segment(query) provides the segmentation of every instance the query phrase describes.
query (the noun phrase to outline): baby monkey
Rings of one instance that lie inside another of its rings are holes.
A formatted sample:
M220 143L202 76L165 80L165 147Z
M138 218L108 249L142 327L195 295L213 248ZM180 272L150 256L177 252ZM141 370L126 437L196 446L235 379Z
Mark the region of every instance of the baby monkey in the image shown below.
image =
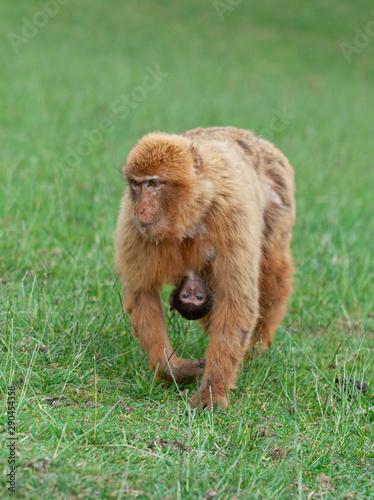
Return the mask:
M194 320L201 319L209 313L213 305L213 295L207 284L205 282L201 277L192 272L189 272L187 277L184 278L177 288L174 289L170 296L170 311L176 309L182 316L188 320Z

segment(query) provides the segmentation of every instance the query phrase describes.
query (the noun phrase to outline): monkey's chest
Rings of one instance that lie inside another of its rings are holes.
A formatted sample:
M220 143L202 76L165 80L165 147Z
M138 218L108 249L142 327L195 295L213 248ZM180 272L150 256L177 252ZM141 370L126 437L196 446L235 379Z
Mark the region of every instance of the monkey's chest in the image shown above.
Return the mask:
M193 271L199 274L203 272L211 265L215 252L210 240L206 237L202 238L190 239L183 240L178 249L180 266L178 266L178 276L186 276L189 271Z

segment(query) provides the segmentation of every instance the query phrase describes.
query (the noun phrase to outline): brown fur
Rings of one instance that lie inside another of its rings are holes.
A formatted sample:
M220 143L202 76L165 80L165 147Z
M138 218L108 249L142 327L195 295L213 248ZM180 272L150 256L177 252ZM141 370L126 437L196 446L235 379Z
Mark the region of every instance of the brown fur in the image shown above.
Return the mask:
M171 370L176 381L181 382L203 375L199 392L191 400L191 406L224 408L228 405L226 389L234 388L238 370L253 341L261 340L264 351L271 344L278 325L285 313L292 286L291 232L295 218L294 179L293 170L286 158L270 143L254 136L251 132L230 127L191 130L181 135L154 133L144 136L130 152L123 170L127 179L155 176L164 183L158 194L133 195L131 187L127 189L122 201L116 232L116 267L123 285L125 310L130 314L134 331L148 355L151 368L171 381ZM189 269L202 276L214 294L214 304L210 314L204 319L206 331L210 338L205 360L192 360L180 358L174 353L169 341L159 291L163 283L179 284ZM145 228L142 219L156 222L153 227Z

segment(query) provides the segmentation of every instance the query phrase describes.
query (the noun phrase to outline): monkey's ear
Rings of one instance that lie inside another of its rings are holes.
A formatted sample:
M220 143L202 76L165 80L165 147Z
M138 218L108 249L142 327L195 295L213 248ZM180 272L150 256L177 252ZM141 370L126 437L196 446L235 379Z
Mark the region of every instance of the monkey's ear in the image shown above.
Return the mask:
M169 301L170 301L170 311L171 311L175 308L174 305L174 297L175 291L174 289L172 293L171 293Z
M194 159L194 166L196 174L198 175L201 173L203 165L202 159L200 155L197 152L194 146L191 146L190 148L192 155Z

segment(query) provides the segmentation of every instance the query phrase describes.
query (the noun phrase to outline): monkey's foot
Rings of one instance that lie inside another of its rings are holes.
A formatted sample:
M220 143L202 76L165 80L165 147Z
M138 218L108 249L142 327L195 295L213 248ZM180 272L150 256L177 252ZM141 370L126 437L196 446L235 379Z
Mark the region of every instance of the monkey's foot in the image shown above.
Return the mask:
M206 364L206 360L203 358L196 360L187 359L183 358L179 358L175 356L173 356L168 360L168 364L165 364L162 375L169 381L172 382L174 377L175 380L178 384L186 382L191 382L195 380L203 374ZM170 368L171 369L173 376L172 376L170 372Z
M214 411L218 410L222 411L227 409L228 405L228 400L226 394L224 390L219 390L217 391L212 388L212 390L206 390L197 392L191 399L189 402L190 407L195 410L199 413L205 409L206 411L214 410Z

